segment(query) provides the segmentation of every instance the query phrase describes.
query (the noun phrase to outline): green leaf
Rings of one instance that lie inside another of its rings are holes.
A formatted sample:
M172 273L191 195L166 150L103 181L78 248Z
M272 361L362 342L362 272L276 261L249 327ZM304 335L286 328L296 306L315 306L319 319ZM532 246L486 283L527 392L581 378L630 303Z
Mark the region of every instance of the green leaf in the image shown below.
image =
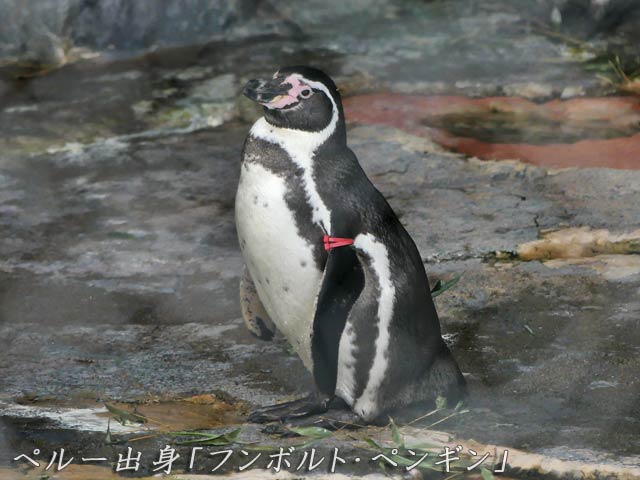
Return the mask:
M481 467L481 475L483 479L484 480L495 480L495 477L493 473L489 470L483 467L482 469Z
M212 437L212 433L206 433L191 431L179 431L175 432L170 432L166 433L169 435L180 436L193 436L208 437L208 438Z
M404 448L404 442L402 437L397 426L394 421L393 418L389 417L392 431L392 439L395 445L399 448Z
M365 440L366 443L370 446L376 449L382 450L382 447L379 445L372 439L368 437Z
M200 445L215 446L227 446L236 443L238 443L228 439L224 436L221 437L213 440L196 442L196 443Z
M459 281L462 275L461 274L446 282L438 281L434 287L431 292L432 298L434 298L456 285Z
M217 446L224 446L236 443L242 443L238 439L241 429L237 429L230 432L222 434L205 434L197 432L174 432L173 435L188 436L192 436L199 437L190 440L186 440L181 442L177 442L178 445L184 445L193 444Z
M300 444L294 445L297 449L305 449L311 447L311 446L316 444L321 439L315 438L310 438L309 440Z
M415 451L417 450L418 451L422 450L423 452L422 453L427 450L434 449L439 449L443 446L433 443L422 442L420 443L414 444L406 446L405 448L410 449Z
M391 460L395 461L398 465L405 466L411 466L415 464L419 458L410 459L406 457L399 455L398 454L394 455L390 453L390 449L388 449L386 453ZM428 457L415 468L433 470L442 472L440 468L429 461Z
M210 446L226 446L231 444L235 442L233 442L227 441L223 436L219 438L206 441L188 442L183 442L177 443L180 445L190 444L194 444Z
M602 73L608 73L612 70L609 64L604 62L599 62L601 63L592 63L584 64L583 68L587 71L591 72Z
M435 404L436 402L436 407L438 410L442 410L447 408L447 398L443 396L438 396L436 399Z
M397 463L399 465L405 466L409 466L413 464L417 460L411 460L405 457L398 455L392 455L392 454L388 457Z
M385 448L381 446L369 437L364 439L368 445L373 448L376 452L383 453L389 458L394 461L399 465L406 466L412 466L420 457L411 459L397 453L395 454L391 452L394 451L398 452L398 448ZM441 472L441 468L437 467L428 457L415 468L432 470ZM442 445L429 445L429 447L439 449ZM422 446L417 446L415 447L411 447L411 450L419 450ZM421 456L427 452L423 451L424 452L415 452ZM381 468L383 468L387 465L381 461Z
M245 448L245 450L253 451L268 452L275 452L279 450L279 447L274 446L270 445L249 444L243 448Z
M146 417L138 413L126 411L105 403L104 405L110 413L112 417L117 421L125 426L127 421L134 423L139 423L143 424L148 422Z
M225 434L224 437L233 443L237 443L237 441L241 432L241 428L239 428Z
M135 240L136 238L135 236L127 232L117 231L112 231L107 233L107 236L111 238L127 240Z
M306 427L290 427L289 430L301 436L310 437L316 439L320 439L325 438L334 434L331 431L321 427L313 426Z
M212 435L210 435L203 437L194 438L194 439L177 442L178 445L199 444L210 444L207 442L215 442L224 437L224 434Z
M110 423L111 417L110 419L109 417L108 422L107 430L105 438L104 443L108 445L113 443L113 441L111 435L110 427Z
M230 432L224 434L220 437L215 439L206 444L211 445L227 445L235 443L243 443L238 440L241 431L241 427Z
M275 452L279 450L280 446L266 445L260 445L256 443L243 443L245 449L252 451L264 451ZM309 447L321 440L316 438L312 438L305 442L297 444L289 445L298 449L304 449Z

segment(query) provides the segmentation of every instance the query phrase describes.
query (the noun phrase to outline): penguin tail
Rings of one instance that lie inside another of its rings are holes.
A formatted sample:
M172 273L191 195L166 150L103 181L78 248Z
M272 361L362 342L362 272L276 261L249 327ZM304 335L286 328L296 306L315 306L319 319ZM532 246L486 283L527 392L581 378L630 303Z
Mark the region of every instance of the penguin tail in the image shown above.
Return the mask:
M443 343L441 348L435 358L428 373L427 383L432 391L438 396L445 397L449 405L453 405L467 396L467 386L463 375L449 348Z

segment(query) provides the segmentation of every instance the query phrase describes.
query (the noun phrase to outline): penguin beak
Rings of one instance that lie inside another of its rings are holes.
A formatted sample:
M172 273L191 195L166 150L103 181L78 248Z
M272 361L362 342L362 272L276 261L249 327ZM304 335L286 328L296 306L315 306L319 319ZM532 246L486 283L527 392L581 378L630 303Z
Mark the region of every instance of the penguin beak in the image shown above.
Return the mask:
M283 83L283 79L277 77L268 81L254 79L247 82L243 90L243 94L250 99L269 108L279 108L289 103L289 91L293 85L287 83Z

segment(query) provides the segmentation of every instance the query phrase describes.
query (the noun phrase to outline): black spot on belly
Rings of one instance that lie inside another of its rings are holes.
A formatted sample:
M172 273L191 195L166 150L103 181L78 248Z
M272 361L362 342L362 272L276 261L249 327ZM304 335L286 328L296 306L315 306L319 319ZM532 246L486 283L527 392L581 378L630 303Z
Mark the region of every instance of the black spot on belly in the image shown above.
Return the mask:
M300 262L300 266L304 268L305 267L307 266L307 262L303 260L301 261Z
M258 200L258 199L257 195L254 195L253 200L254 205L257 204Z
M267 284L270 284L270 281L268 277L266 277L265 280Z
M284 199L289 209L294 215L295 225L299 235L305 239L313 246L313 262L318 270L322 271L326 262L327 254L323 247L322 238L324 230L313 221L314 208L309 203L303 180L304 170L294 163L282 147L250 135L247 139L244 146L243 158L245 163L254 163L259 164L284 180L287 188ZM261 200L254 197L254 205ZM264 204L265 208L269 205Z
M289 291L289 287L287 285L283 286L283 288L284 292L288 292Z
M263 205L263 207L267 208L268 206L268 202L264 202Z

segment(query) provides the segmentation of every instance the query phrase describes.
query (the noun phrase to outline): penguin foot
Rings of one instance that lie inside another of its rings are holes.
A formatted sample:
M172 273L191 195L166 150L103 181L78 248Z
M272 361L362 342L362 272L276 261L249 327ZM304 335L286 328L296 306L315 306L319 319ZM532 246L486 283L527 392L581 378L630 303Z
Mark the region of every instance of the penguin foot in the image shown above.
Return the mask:
M331 411L318 417L311 419L305 419L301 422L295 421L294 426L307 426L320 427L330 431L345 430L357 430L355 429L366 427L369 423L362 420L358 415L351 411L337 411L331 410Z
M293 430L297 427L316 427L331 431L346 430L355 430L361 428L366 427L367 423L363 422L354 412L332 412L327 415L322 415L304 418L293 419L286 422L286 424L276 423L270 423L261 429L262 432L271 435L277 435L283 438L294 437L300 436Z
M325 397L320 397L316 393L300 399L260 408L252 412L248 417L248 421L252 423L263 423L283 421L307 417L313 415L327 412L331 398Z

